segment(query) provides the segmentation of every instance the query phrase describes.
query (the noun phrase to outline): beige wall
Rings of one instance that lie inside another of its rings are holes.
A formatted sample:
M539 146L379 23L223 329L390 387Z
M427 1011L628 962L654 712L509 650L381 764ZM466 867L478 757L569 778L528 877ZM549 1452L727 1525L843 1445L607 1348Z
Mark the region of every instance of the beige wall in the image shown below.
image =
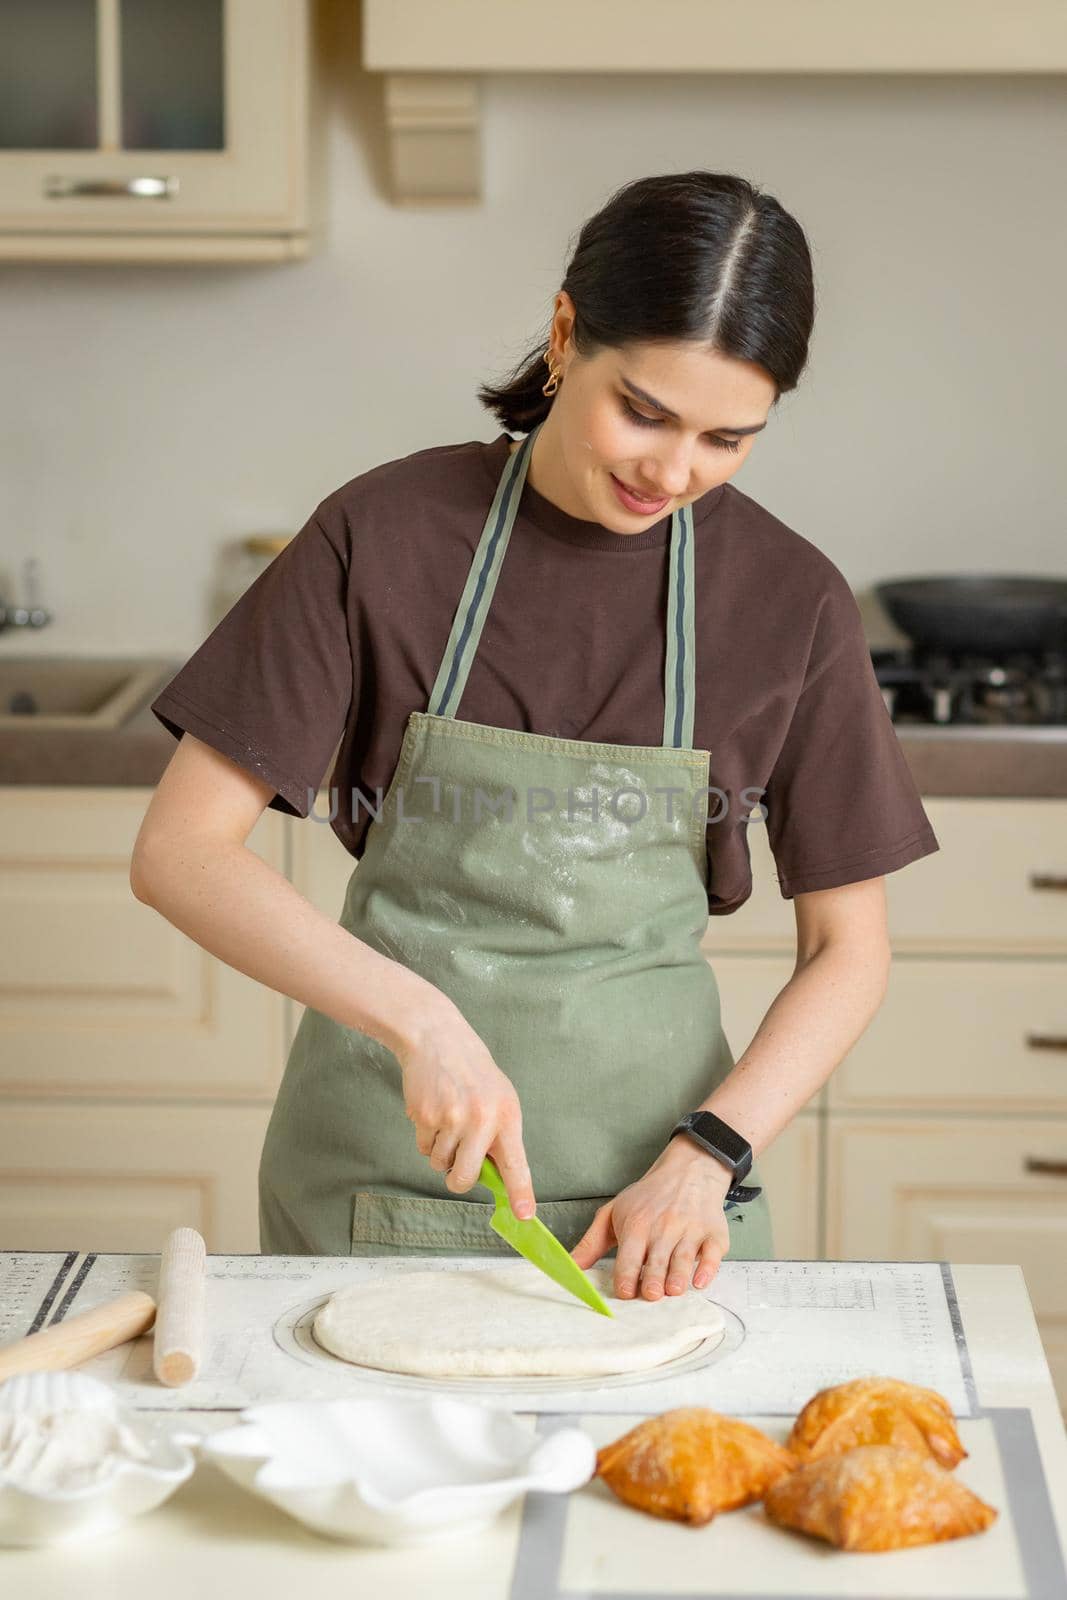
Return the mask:
M373 464L433 443L493 437L497 424L474 400L475 384L505 368L543 328L571 235L616 186L636 175L699 166L739 171L763 184L800 217L815 246L821 303L811 367L799 393L787 398L736 483L829 553L858 591L885 575L938 570L1064 570L1067 469L1061 393L1067 362L1067 214L1061 200L1066 99L1059 79L501 78L485 85L485 203L406 212L382 197L378 81L358 73L355 39L332 25L330 203L327 245L307 264L260 268L31 266L0 267L0 595L28 555L38 555L53 625L39 634L0 635L0 651L191 651L208 630L219 550L248 530L295 530L327 492Z

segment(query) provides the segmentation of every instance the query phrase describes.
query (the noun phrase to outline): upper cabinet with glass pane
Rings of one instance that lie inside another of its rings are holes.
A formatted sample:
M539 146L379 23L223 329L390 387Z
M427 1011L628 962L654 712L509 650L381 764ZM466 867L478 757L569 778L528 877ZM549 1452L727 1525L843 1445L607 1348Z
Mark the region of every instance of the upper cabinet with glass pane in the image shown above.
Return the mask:
M131 260L278 260L304 256L309 246L308 192L310 0L0 0L0 259Z

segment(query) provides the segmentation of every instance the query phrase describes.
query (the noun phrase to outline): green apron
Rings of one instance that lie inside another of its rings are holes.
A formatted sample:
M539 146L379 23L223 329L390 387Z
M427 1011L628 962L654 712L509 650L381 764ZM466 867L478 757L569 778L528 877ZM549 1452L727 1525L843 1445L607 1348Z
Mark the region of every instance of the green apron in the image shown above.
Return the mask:
M368 829L362 858L351 874L340 922L354 936L418 973L450 997L516 1088L539 1217L571 1249L600 1205L643 1175L665 1146L676 1119L699 1104L734 1064L721 1024L717 981L699 946L707 921L708 752L691 749L694 708L694 535L689 507L675 511L671 523L663 746L594 743L466 722L455 718L507 549L537 428L505 464L452 626L428 711L410 714L393 780ZM268 1127L259 1169L260 1238L263 1253L380 1255L511 1254L487 1223L493 1204L480 1186L456 1196L416 1147L414 1126L405 1113L399 1063L379 1042L307 1007L296 1032ZM766 1194L727 1211L731 1257L766 1259L773 1253Z

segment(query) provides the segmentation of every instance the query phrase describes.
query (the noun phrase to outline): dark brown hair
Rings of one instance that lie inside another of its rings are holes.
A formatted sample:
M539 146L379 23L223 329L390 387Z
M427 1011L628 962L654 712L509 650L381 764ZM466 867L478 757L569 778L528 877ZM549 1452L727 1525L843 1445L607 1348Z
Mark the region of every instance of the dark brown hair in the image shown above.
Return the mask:
M776 397L795 388L806 363L815 307L812 262L803 228L775 199L741 177L697 170L643 178L623 186L582 228L561 286L572 298L576 311L573 336L578 355L589 358L602 348L621 349L645 341L691 341L762 366L776 386ZM527 433L547 415L553 400L541 392L550 372L544 360L548 331L500 386L481 386L477 396L508 431Z

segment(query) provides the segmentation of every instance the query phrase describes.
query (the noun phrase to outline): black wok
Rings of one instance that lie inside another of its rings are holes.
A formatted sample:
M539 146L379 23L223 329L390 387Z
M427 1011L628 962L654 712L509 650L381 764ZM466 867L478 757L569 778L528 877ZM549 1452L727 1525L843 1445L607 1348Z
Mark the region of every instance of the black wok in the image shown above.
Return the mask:
M1067 579L1030 576L1008 576L992 574L912 578L887 581L875 586L875 593L898 628L909 637L916 648L925 651L983 655L1030 654L1067 650Z

